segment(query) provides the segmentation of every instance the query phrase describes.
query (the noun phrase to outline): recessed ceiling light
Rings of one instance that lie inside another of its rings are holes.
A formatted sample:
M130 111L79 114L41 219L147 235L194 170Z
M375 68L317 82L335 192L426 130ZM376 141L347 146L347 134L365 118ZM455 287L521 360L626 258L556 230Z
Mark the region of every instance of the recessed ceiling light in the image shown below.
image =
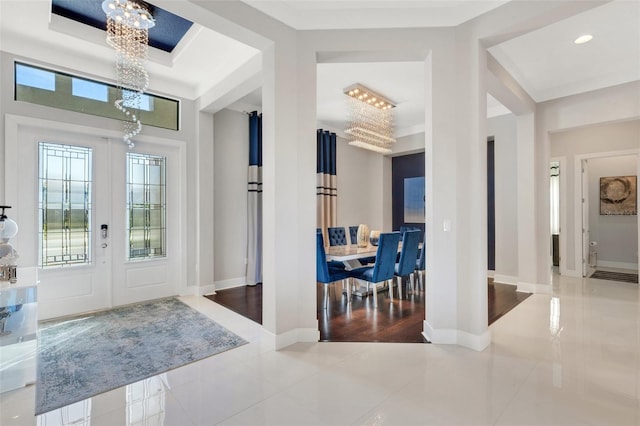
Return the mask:
M577 44L583 44L588 42L592 40L593 38L593 36L589 34L584 34L586 35L583 35L574 40L574 43Z

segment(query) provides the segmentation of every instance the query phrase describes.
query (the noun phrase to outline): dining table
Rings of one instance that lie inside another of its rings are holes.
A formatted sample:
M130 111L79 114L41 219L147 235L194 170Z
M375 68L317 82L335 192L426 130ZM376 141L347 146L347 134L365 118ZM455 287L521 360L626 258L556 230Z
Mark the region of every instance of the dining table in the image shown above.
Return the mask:
M370 244L363 247L353 244L351 245L342 245L325 247L326 257L328 261L335 261L342 262L347 270L355 269L364 266L359 259L375 257L377 252L378 247ZM360 280L356 280L360 283L351 292L352 295L363 297L371 293L371 291L367 291L367 286L365 282ZM399 251L401 246L399 245Z
M353 244L354 245L344 245L330 246L325 248L327 260L337 261L349 263L353 266L351 268L363 266L357 261L360 259L375 256L377 252L378 247L370 244L364 247Z

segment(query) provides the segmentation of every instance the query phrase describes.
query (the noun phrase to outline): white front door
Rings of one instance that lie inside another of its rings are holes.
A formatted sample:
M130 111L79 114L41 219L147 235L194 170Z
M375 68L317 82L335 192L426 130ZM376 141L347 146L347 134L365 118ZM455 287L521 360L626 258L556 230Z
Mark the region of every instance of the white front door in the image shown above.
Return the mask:
M16 248L20 255L20 266L39 266L39 317L43 319L73 314L162 297L179 294L180 246L174 247L167 243L173 239L179 242L180 228L166 225L179 219L179 209L175 208L180 179L177 148L140 144L130 151L121 141L77 133L31 127L20 127L16 153L19 165L17 176L10 177L18 188L13 214L20 227ZM144 164L135 171L127 171L131 164ZM156 164L163 164L162 176L158 174Z
M120 140L115 140L111 152L118 160L113 162L112 186L123 190L112 191L114 208L111 221L112 271L113 304L120 305L179 294L181 276L180 259L182 254L180 232L180 192L180 169L178 148L174 147L137 142L135 148L131 150Z

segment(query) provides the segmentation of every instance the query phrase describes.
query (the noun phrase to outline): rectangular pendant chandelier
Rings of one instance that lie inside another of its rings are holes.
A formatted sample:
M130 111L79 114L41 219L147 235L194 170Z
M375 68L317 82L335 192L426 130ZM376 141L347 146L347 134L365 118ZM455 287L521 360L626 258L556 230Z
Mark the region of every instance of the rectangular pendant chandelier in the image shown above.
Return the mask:
M350 117L345 133L350 136L348 144L380 153L387 154L392 152L391 148L396 141L393 135L394 126L392 110L396 105L387 98L360 84L355 84L343 90L348 97Z

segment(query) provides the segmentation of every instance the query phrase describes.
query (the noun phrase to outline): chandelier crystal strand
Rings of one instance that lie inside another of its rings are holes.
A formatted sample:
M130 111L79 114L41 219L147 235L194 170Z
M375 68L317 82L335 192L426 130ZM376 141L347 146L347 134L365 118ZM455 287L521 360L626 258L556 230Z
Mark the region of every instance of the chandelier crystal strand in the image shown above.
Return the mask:
M148 6L144 3L131 0L105 0L101 5L107 16L107 43L116 50L116 68L117 84L120 96L115 102L115 106L125 114L123 141L132 149L134 145L132 138L141 132L142 126L140 119L135 113L141 109L144 92L149 88L149 77L145 67L148 55L148 29L155 25Z
M395 105L361 85L356 85L344 91L348 98L348 104L350 112L350 118L345 133L349 135L349 144L381 153L392 153L391 148L396 141L393 136L394 122L391 110Z

